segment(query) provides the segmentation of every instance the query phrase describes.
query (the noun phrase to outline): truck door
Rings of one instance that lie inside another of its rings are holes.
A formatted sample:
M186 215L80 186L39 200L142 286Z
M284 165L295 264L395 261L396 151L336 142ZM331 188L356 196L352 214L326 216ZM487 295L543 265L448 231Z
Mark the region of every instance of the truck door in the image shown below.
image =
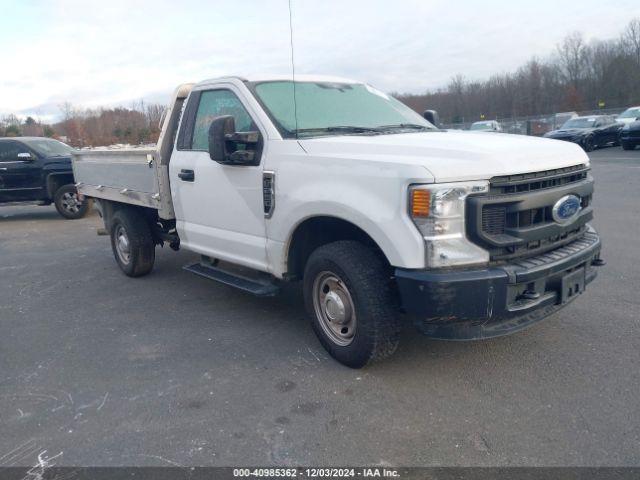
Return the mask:
M234 118L237 131L264 131L255 121L249 107L243 102L241 93L231 83L211 89L191 92L185 108L175 149L171 157L169 168L170 183L176 218L176 227L183 246L205 255L262 270L267 270L265 225L262 189L263 157L259 166L239 166L223 165L212 160L208 152L208 129L214 117L231 114Z
M17 141L0 141L0 201L5 202L40 199L43 195L43 187L40 176L41 167L40 162L35 154L21 143Z

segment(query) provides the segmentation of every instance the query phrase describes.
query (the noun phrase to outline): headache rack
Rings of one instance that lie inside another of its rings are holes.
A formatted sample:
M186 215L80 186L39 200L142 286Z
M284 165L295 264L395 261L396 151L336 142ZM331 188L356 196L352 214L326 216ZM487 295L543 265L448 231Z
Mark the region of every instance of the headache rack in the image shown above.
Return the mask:
M488 194L470 196L467 200L467 231L471 240L489 251L491 263L496 263L534 256L563 246L581 237L586 232L586 224L593 216L591 201L593 190L593 180L586 165L578 165L570 167L523 174L495 177L490 180L490 185ZM581 211L569 224L559 224L552 219L552 211L554 204L562 197L570 194L577 195L581 200Z

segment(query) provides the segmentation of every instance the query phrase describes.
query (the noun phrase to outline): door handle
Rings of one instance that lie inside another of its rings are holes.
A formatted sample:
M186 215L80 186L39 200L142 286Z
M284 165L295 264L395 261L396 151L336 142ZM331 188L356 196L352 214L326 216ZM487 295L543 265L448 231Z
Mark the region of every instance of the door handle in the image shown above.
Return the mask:
M178 174L178 176L181 180L186 181L193 182L195 178L195 175L194 170L182 169L181 170Z

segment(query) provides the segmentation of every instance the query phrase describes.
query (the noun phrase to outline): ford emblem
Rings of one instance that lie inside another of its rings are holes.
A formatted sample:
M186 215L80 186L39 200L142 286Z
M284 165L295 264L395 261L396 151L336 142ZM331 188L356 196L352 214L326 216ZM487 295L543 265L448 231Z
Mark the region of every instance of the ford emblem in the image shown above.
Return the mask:
M552 216L554 221L558 223L564 224L569 222L577 216L581 209L581 199L575 195L566 195L558 200L554 205L552 209Z

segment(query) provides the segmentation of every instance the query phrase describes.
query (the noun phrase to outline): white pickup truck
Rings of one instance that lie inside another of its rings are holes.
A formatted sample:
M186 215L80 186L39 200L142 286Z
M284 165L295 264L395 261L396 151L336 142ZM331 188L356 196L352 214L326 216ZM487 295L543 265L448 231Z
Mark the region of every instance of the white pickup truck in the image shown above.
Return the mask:
M77 151L72 161L79 194L96 199L119 267L129 276L142 276L152 271L155 247L163 243L200 253L202 261L184 268L194 273L260 295L275 295L283 282L301 280L312 325L325 349L342 364L357 368L392 354L397 346L402 318L410 319L424 334L440 339L467 340L501 336L524 328L567 305L596 277L595 266L601 265L599 237L591 226L593 182L587 156L577 144L504 134L486 135L442 130L393 98L361 82L333 77L227 78L179 86L169 106L157 148Z

